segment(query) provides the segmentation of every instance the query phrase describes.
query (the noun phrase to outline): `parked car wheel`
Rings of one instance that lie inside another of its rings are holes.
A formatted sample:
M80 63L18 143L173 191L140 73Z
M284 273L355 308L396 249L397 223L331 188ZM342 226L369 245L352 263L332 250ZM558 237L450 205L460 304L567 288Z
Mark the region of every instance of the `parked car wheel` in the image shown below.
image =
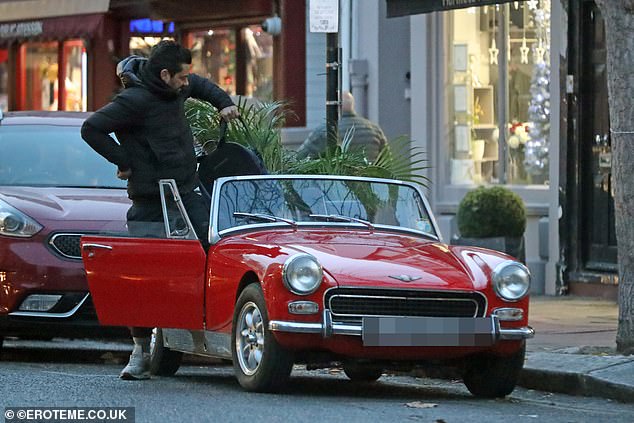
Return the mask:
M251 284L244 289L237 301L233 318L232 347L233 366L240 385L245 389L251 391L268 392L280 389L289 378L293 364L293 357L291 353L280 346L268 328L269 321L263 293L261 287L257 284Z
M359 363L354 361L350 361L343 364L343 368L344 372L348 378L352 381L357 382L373 382L379 379L382 375L383 369L372 364L364 363Z
M477 355L472 357L467 360L463 377L463 381L470 392L474 395L480 397L492 398L503 397L511 393L514 389L517 383L520 372L523 367L525 355L525 342L519 351L510 356L504 357L495 356L488 354Z
M177 372L181 364L183 354L178 351L174 351L164 346L163 341L163 334L161 328L155 328L152 333L150 347L150 371L152 375L167 376L172 376Z

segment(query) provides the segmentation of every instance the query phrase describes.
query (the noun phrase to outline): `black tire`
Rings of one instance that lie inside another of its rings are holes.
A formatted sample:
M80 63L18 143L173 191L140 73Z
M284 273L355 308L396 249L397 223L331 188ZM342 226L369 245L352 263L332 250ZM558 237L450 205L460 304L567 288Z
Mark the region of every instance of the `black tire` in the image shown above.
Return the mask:
M239 296L234 311L232 330L232 354L234 370L239 383L245 390L259 392L273 392L283 388L290 376L293 365L293 355L278 344L275 338L268 328L269 320L263 293L260 285L255 283L246 287Z
M163 345L163 336L161 328L155 328L152 333L151 337L150 352L150 371L152 375L165 376L173 376L178 370L182 361L183 353L178 351L174 351L168 348Z
M522 346L514 355L502 357L486 354L477 355L469 358L465 364L465 370L463 376L464 383L468 389L474 396L488 398L496 398L503 397L510 394L514 389L518 382L519 376L524 364L525 352L525 342Z
M348 378L352 381L357 382L364 382L368 383L377 381L381 377L383 373L383 369L375 365L371 364L360 363L352 361L348 362L344 362L343 367L344 372Z

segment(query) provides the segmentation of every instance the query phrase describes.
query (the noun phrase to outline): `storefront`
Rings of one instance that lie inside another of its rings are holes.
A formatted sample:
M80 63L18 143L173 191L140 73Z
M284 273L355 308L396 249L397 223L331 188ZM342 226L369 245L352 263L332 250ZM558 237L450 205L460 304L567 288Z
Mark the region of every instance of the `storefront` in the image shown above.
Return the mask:
M163 38L174 38L193 51L193 71L211 79L231 94L264 100L286 100L293 113L286 125L302 127L306 122L306 0L242 0L230 2L183 0L176 5L172 1L74 0L32 0L28 2L14 1L0 3L0 106L4 110L94 110L106 104L119 89L115 68L117 61L129 54L147 55L151 47ZM263 31L261 23L268 18L275 18L279 25L275 33Z
M521 196L527 208L528 221L525 233L526 260L534 278L533 292L553 294L566 292L562 278L559 238L559 169L561 89L561 57L566 55L566 16L559 0L502 1L399 0L384 0L388 20L409 22L411 85L411 137L427 154L430 165L428 175L433 182L429 196L444 237L448 241L458 234L455 219L458 204L467 192L480 185L504 185Z
M51 7L51 2L37 1L28 2L29 9L25 7L27 2L6 2L0 5L0 106L4 110L59 110L84 111L89 109L89 55L86 48L90 41L102 37L105 14L108 9L108 1L82 2L70 0L64 0Z
M287 126L304 126L306 121L306 4L305 0L242 0L229 2L182 0L177 6L168 1L134 3L112 0L111 11L118 19L129 18L140 18L130 22L129 35L129 53L146 55L153 44L164 38L175 38L193 51L192 71L213 81L230 94L267 101L276 100L288 101L294 116L287 122ZM279 21L279 31L264 31L261 23L270 17ZM153 21L141 19L152 15Z
M457 204L467 191L480 184L503 184L520 195L527 206L529 217L525 238L528 264L539 287L535 292L599 296L615 299L618 291L617 250L614 222L614 189L611 172L611 148L607 94L605 30L601 13L593 0L462 1L440 0L386 0L388 17L410 16L411 40L412 84L412 138L429 140L420 145L428 151L432 167L430 175L434 183L430 196L446 238L456 233L454 218Z

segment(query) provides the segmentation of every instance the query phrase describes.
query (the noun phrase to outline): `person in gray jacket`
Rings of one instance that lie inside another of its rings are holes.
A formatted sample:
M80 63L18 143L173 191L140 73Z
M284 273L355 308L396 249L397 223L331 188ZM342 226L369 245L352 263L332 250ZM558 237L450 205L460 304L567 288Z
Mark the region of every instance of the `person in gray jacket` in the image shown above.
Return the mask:
M342 95L342 114L338 124L339 141L343 140L346 133L353 128L353 133L350 145L351 150L363 151L368 161L372 162L376 160L378 154L383 147L387 144L387 140L383 132L379 126L365 118L356 114L354 98L349 91L344 91ZM316 128L303 143L299 148L297 152L298 158L310 157L315 158L325 152L327 144L327 132L326 123Z
M229 96L221 88L204 78L188 73L192 60L190 51L173 41L163 40L153 47L149 59L133 56L122 61L117 68L124 87L112 102L92 114L83 124L81 133L85 141L98 153L117 166L117 177L127 181L128 195L133 204L127 213L128 230L133 237L164 236L162 210L158 183L160 179L174 179L176 183L184 205L203 247L208 247L209 205L194 189L198 186L197 161L194 150L193 136L184 112L184 103L188 96L207 101L218 109L223 119L230 120L239 116L239 111ZM146 379L150 377L150 339L152 329L134 327L130 330L135 344L128 364L120 374L121 379L131 380ZM111 132L116 135L118 142L111 137Z

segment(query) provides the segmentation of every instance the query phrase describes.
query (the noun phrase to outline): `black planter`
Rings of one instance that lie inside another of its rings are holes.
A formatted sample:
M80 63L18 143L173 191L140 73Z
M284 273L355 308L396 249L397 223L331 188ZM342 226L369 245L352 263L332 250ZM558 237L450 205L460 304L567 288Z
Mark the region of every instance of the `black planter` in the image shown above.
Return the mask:
M459 237L451 239L451 245L474 246L486 248L506 253L514 257L523 263L525 263L525 255L524 236L520 237L498 237L476 238Z

